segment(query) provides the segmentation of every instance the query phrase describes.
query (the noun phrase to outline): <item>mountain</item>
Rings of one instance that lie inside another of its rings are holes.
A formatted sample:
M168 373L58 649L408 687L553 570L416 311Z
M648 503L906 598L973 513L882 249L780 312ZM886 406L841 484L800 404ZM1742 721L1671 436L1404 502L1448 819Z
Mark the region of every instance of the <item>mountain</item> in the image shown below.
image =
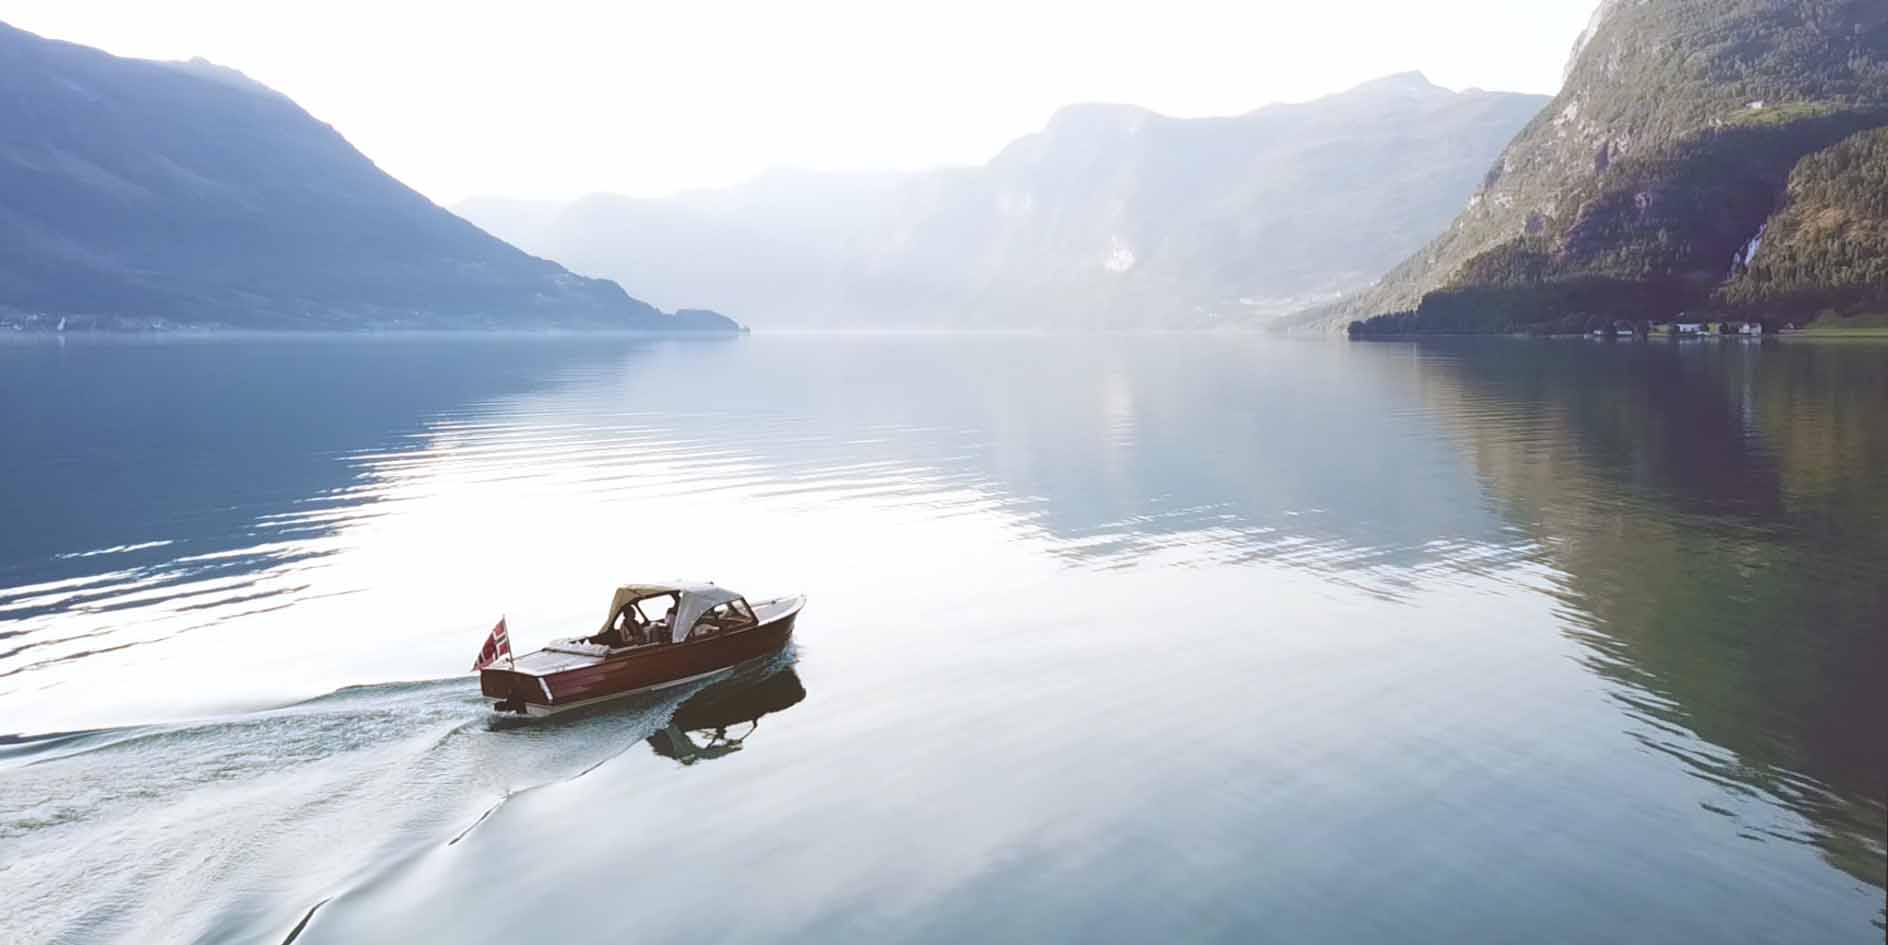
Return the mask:
M1888 128L1879 128L1853 136L1801 160L1791 173L1782 209L1770 219L1751 242L1736 276L1720 294L1723 300L1738 308L1803 312L1871 310L1888 314Z
M1593 314L1646 319L1704 305L1770 316L1810 301L1847 310L1882 299L1881 270L1829 256L1852 251L1834 233L1882 232L1880 201L1867 199L1880 173L1879 143L1865 133L1888 124L1888 2L1867 0L1606 0L1574 49L1562 92L1504 151L1464 210L1442 235L1337 311L1341 318L1403 312L1363 327L1367 331L1442 329L1494 330L1563 326ZM1808 227L1809 200L1848 199L1842 229ZM1766 256L1787 246L1796 255L1780 277ZM1826 286L1811 274L1840 271ZM1784 240L1760 239L1773 225Z
M754 322L816 324L833 299L831 287L839 283L854 242L862 239L888 191L906 179L899 175L832 174L780 169L769 172L735 189L690 191L658 200L599 194L564 203L474 197L453 209L486 229L531 250L634 285L659 303L677 305L696 301Z
M528 255L437 206L384 173L330 127L311 117L288 98L234 71L202 61L167 63L118 58L88 47L51 41L0 23L0 243L0 323L119 327L191 324L266 328L495 327L738 328L720 316L677 318L630 297L614 282L577 276L555 263Z
M1177 119L1127 105L1074 105L1058 111L1042 130L1013 142L987 163L894 177L775 172L740 187L648 201L597 195L561 207L486 200L461 204L461 213L523 246L637 285L657 300L693 298L768 324L987 327L1130 327L1248 323L1360 287L1447 221L1477 184L1490 158L1547 100L1543 97L1477 91L1451 92L1409 72L1311 102L1270 106L1234 117Z

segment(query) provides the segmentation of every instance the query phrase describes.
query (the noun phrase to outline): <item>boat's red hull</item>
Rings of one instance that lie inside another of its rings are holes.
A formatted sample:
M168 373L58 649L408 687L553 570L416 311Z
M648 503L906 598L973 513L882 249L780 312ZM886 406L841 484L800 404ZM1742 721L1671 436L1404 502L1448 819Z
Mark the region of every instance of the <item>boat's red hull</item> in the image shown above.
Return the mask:
M547 714L702 677L779 650L790 640L798 610L754 628L709 638L599 658L595 662L558 671L539 674L504 668L488 668L481 671L481 693L498 701L499 710L531 715Z

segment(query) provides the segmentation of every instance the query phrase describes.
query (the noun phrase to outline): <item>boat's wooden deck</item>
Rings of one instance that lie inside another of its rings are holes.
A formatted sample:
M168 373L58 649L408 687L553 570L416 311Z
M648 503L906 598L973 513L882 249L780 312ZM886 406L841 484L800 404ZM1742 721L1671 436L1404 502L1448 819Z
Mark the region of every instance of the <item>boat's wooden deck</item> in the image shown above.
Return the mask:
M796 596L790 596L766 601L750 601L749 605L754 612L759 623L764 624L768 623L802 603L803 598Z
M595 665L603 661L604 657L544 650L540 650L517 657L515 665L499 663L494 668L506 669L530 675L542 676Z

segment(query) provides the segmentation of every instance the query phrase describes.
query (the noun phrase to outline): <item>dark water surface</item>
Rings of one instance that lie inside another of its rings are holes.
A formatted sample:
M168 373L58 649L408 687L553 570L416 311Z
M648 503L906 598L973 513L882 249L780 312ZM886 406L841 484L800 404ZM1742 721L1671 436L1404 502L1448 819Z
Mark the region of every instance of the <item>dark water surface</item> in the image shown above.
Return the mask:
M1883 939L1888 610L1888 345L1807 343L1303 345L1234 337L784 336L709 342L565 337L39 340L0 345L0 942L328 942L1878 942ZM709 578L756 596L811 594L793 649L733 676L547 725L497 726L462 670L500 613L526 648L596 623L619 580Z

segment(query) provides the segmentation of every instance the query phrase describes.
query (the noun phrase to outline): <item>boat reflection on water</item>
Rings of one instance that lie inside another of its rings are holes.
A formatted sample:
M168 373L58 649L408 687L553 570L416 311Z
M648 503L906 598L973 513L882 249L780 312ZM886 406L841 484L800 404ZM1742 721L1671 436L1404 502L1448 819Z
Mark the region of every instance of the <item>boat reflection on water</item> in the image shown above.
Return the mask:
M687 765L740 751L746 739L756 731L761 717L788 709L802 701L807 694L793 666L794 654L789 651L753 670L713 683L688 698L677 708L667 725L646 739L656 754Z

